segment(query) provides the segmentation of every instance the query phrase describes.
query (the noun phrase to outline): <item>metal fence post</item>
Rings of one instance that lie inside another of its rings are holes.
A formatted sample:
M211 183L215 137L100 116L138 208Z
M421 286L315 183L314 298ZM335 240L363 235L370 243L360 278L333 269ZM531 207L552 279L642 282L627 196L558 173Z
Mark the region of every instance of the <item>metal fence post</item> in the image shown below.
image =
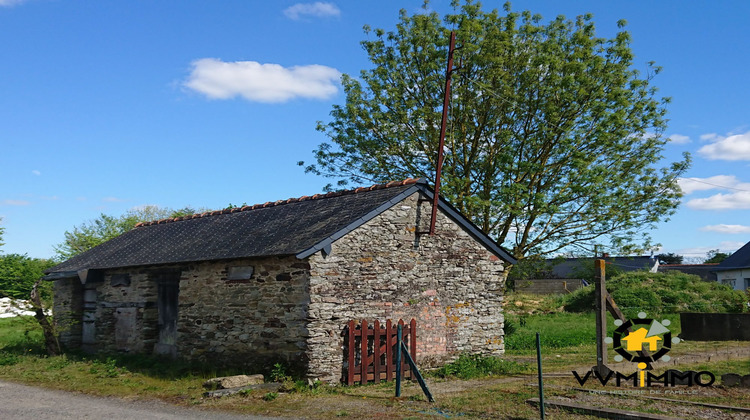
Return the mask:
M402 362L402 358L401 353L402 341L403 327L400 322L397 327L396 360L396 391L395 396L400 398L401 394Z

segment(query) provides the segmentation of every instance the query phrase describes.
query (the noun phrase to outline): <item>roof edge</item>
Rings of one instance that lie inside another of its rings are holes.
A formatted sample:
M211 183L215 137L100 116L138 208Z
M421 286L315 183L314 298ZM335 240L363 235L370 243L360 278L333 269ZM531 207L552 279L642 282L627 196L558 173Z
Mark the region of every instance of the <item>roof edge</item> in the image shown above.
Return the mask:
M295 255L299 259L303 259L317 252L328 248L332 243L359 227L366 223L420 189L419 185L427 182L422 179L416 181L413 186L405 190L379 206L338 231L334 233L327 238L315 244L311 247Z
M303 259L329 247L333 242L366 223L412 194L417 191L421 192L430 199L434 199L434 194L424 178L421 178L412 183L414 186L403 191L367 214L361 217L354 222L336 232L332 235L296 255L297 259ZM467 231L473 238L481 243L496 256L506 262L512 265L517 264L517 259L506 250L499 245L491 238L483 232L449 203L443 199L439 197L438 208L442 210L450 219L457 223Z
M160 224L170 223L199 218L241 212L264 208L273 207L303 201L314 200L337 197L345 195L394 187L403 186L427 182L422 178L419 179L409 178L399 181L393 181L383 184L377 184L367 187L360 187L348 190L335 191L323 194L315 194L311 196L305 196L272 202L268 202L261 204L249 205L199 213L173 218L169 218L146 222L140 222L135 225L136 228Z
M517 259L490 237L479 229L476 225L464 216L448 202L439 196L438 208L443 210L452 220L464 228L473 237L485 246L489 250L499 258L512 265L517 264ZM430 199L434 199L434 192L425 183L418 185L418 188L424 192Z

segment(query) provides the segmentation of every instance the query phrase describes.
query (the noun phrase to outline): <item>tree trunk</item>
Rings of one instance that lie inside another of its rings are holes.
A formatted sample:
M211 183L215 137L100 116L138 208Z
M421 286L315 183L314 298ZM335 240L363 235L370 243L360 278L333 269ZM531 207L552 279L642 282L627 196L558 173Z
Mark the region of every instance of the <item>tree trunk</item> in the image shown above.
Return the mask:
M54 326L49 321L44 311L44 308L38 291L38 287L42 280L41 278L35 282L31 292L31 301L34 307L35 312L34 316L42 328L45 342L46 352L51 356L55 356L62 353Z

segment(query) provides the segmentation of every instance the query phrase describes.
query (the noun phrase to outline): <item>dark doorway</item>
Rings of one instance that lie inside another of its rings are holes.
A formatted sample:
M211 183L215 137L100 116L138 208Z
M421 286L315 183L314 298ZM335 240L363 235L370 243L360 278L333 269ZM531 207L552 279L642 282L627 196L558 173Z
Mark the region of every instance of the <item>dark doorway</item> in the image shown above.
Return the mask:
M177 356L177 349L176 345L177 335L177 324L178 308L179 286L180 272L164 272L157 275L158 294L157 299L159 338L154 350L154 354Z

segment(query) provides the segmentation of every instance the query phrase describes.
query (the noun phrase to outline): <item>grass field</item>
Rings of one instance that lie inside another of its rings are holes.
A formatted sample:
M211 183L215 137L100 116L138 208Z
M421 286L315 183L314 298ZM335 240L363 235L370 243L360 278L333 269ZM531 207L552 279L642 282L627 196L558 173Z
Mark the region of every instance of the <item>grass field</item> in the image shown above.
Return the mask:
M198 366L141 356L125 356L95 357L76 354L49 357L44 354L41 334L34 320L21 318L0 319L0 379L88 394L149 399L154 398L182 405L263 415L298 416L303 413L310 418L426 418L460 416L464 418L537 418L539 412L524 401L536 395L535 333L541 332L544 373L560 372L557 376L544 380L548 397L582 398L570 371L595 364L595 333L593 313L529 313L525 310L506 314L513 330L506 340L506 356L502 359L474 357L464 357L448 367L428 374L428 383L438 403L427 403L418 386L406 382L402 398L393 398L393 383L348 387L308 386L303 382L289 381L280 392L253 391L219 399L202 398L204 380L216 376L248 372L218 371L206 366ZM729 372L750 372L750 358L736 359L714 355L710 362L703 361L682 365L679 369L710 370L719 374ZM720 343L680 343L669 353L677 356L704 353L710 351L747 347L747 343L724 342ZM694 400L723 404L750 406L750 391L730 391L693 396ZM590 418L586 416L549 410L550 418ZM679 331L679 316L660 316L675 321L670 327L674 333ZM615 399L604 404L626 407L630 400Z

